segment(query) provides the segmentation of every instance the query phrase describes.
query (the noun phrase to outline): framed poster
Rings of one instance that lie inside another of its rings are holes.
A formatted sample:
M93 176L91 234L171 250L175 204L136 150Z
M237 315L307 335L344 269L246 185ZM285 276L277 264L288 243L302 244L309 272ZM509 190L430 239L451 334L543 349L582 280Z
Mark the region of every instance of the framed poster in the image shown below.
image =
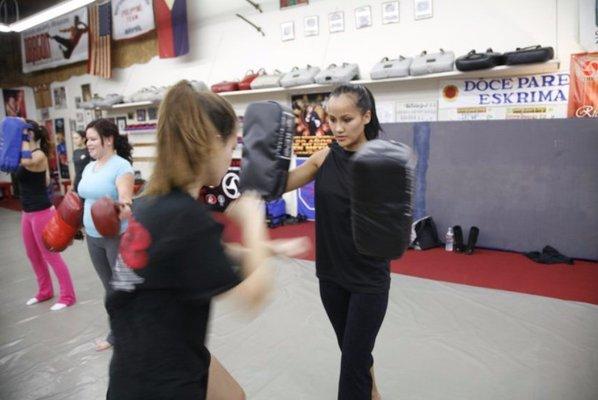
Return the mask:
M329 28L329 32L332 33L343 32L345 28L344 27L344 12L340 11L336 11L329 14L328 16Z
M87 7L82 7L74 11L51 20L44 21L20 34L22 67L24 73L53 68L83 61L88 59L89 40L88 36L89 28Z
M48 159L48 163L50 176L50 183L52 190L53 194L61 194L60 181L60 176L58 168L57 153L49 155ZM44 121L44 125L48 131L51 141L55 142L54 123L51 119Z
M65 88L66 87L62 86L53 89L54 99L54 108L57 109L63 109L67 108L66 99L66 93Z
M414 0L414 16L415 20L419 20L423 19L432 18L433 15L432 0Z
M392 1L388 2L382 3L382 24L398 23L400 14L399 1Z
M157 120L157 108L153 107L147 110L148 118L148 120Z
M146 121L146 110L144 109L138 109L136 112L137 117L137 121L141 122Z
M285 22L280 25L281 33L281 40L283 41L287 41L294 40L295 36L294 35L294 22L292 21L287 21L289 22Z
M58 166L61 179L70 179L68 164L68 157L65 137L65 133L64 118L58 118L54 120L55 132L56 153L58 158Z
M304 18L304 34L306 37L311 36L317 36L319 33L319 17L317 16L310 16Z
M6 116L11 116L18 117L27 118L27 114L25 102L25 94L24 90L18 89L3 89L3 96Z
M364 6L355 9L355 21L356 29L361 29L372 25L372 15L370 6Z
M127 128L127 118L123 116L116 118L116 123L120 132L123 133Z
M82 96L83 102L89 102L92 98L92 96L90 84L84 84L82 85L81 86L82 92Z
M296 120L296 128L295 136L293 140L293 152L299 157L308 157L317 151L328 146L334 140L332 132L328 123L328 117L325 109L325 105L330 93L315 93L313 94L304 94L292 96L292 107Z

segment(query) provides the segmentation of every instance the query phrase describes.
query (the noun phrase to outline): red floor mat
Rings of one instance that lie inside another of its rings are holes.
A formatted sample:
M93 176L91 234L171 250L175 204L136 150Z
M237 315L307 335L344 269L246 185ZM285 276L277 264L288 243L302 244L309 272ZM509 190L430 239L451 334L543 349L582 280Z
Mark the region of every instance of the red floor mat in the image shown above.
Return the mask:
M555 265L538 264L517 253L480 249L470 256L454 253L450 253L439 248L425 251L409 250L400 260L391 262L391 270L396 273L430 279L495 289L538 295L566 300L570 300L598 304L598 263L576 260L574 265L559 264ZM314 223L309 222L303 224L284 226L269 230L271 238L287 238L301 236L309 236L313 241L315 237ZM232 225L226 223L225 240L239 241L240 233ZM313 250L305 259L314 260L315 255ZM223 222L227 222L219 215L217 217Z

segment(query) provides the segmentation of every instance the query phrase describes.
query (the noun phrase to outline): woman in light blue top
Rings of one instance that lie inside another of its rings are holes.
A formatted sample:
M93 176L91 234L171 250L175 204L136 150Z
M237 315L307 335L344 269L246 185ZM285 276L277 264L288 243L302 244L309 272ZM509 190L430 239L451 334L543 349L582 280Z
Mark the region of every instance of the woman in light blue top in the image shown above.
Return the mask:
M127 225L127 219L131 214L130 206L132 201L134 182L134 172L131 164L132 160L131 154L132 148L126 136L119 134L118 127L112 122L106 119L97 119L89 124L86 128L87 147L90 155L94 160L85 167L78 188L79 195L85 200L83 224L86 232L88 249L92 263L107 293L111 289L109 285L117 258L120 239L120 235L116 237L104 237L97 231L91 216L91 208L98 199L107 196L122 204L120 213L121 225L120 233L125 232ZM96 341L96 350L102 350L109 348L112 344L112 336L109 332L107 339Z

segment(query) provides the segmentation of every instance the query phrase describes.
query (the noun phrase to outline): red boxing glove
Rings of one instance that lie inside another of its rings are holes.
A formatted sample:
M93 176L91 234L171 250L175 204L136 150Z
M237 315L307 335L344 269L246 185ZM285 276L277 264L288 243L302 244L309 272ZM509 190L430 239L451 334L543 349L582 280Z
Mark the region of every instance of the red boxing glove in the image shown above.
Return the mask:
M144 268L150 260L146 250L148 249L152 242L151 235L143 225L131 217L127 229L123 235L120 242L119 251L123 261L126 265L133 269L137 269Z
M66 193L66 194L57 209L57 211L61 218L68 224L76 229L80 228L82 224L83 212L83 203L80 198L75 192L70 191Z
M77 229L66 223L56 211L50 220L46 225L42 234L42 241L47 249L52 252L60 252L66 249L73 241Z
M119 220L120 209L119 205L110 198L106 196L99 199L91 206L91 213L92 219L96 229L103 237L111 237L118 236L120 232L120 218Z

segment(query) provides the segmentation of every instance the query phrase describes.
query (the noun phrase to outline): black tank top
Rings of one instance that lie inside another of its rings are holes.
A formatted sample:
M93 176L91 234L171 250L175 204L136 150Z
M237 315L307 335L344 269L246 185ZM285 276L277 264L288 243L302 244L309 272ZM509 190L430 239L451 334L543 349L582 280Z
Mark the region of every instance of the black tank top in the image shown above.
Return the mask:
M44 210L52 206L52 204L48 196L46 181L46 172L33 172L28 170L22 166L20 166L15 174L19 185L20 195L23 211L27 212L31 212Z
M371 257L358 253L353 240L351 221L351 215L349 169L350 159L354 153L345 150L335 142L330 145L330 151L317 173L315 183L316 235L316 271L318 278L335 282L350 291L362 293L379 293L390 290L390 269L389 260Z

